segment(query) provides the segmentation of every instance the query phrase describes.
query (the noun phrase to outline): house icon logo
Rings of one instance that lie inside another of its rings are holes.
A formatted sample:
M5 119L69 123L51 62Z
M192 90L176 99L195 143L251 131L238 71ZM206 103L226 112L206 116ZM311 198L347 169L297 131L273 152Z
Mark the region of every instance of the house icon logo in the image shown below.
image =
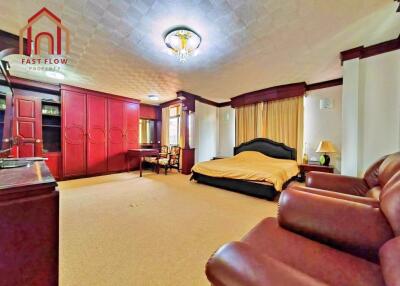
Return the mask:
M24 38L25 32L27 35L27 53L30 57L32 53L36 55L40 55L42 51L41 48L42 47L41 43L44 39L47 40L47 51L49 55L62 55L62 40L65 36L65 48L64 53L69 53L70 45L70 33L68 29L61 23L61 19L45 7L38 11L38 12L28 19L28 24L21 29L19 35L19 50L20 54L24 54ZM40 32L33 36L33 27L38 21L45 17L51 21L56 29L54 35L49 32ZM53 39L56 38L56 41Z

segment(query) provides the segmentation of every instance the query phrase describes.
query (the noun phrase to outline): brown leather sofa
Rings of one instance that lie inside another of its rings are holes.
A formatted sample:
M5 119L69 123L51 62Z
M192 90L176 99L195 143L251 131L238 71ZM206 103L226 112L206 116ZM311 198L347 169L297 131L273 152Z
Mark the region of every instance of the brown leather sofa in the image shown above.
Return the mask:
M264 219L239 242L228 243L219 249L209 260L206 267L206 274L213 286L287 286L296 285L373 286L400 286L400 268L398 264L400 259L400 181L397 175L384 186L384 195L378 208L365 204L292 189L287 189L281 194L278 219L272 218Z
M371 205L375 207L379 207L379 202L381 195L381 191L386 184L396 173L400 171L400 152L383 157L379 160L369 167L362 178L353 177L319 172L311 172L307 174L306 182L306 186L294 186L293 188L299 190L331 197L343 199Z

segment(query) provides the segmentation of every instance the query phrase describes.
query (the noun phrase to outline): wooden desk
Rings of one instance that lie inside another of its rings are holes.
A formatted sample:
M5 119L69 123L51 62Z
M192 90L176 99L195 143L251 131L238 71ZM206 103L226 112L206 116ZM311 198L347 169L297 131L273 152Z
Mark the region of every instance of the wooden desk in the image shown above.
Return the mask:
M144 157L154 156L158 156L159 152L159 150L157 149L129 149L127 153L128 163L128 172L130 169L130 158L139 158L140 162L139 163L140 177L142 177L142 164Z

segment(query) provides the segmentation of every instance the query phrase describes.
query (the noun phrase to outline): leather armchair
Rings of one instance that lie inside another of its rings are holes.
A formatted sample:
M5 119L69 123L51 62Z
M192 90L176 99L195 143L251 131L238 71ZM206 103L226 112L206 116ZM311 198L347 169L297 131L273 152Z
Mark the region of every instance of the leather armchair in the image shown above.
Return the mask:
M249 232L241 241L228 244L217 251L210 259L206 267L206 274L213 286L286 285L316 285L320 285L351 286L395 286L400 285L400 272L398 265L400 254L400 179L392 180L384 186L380 209L360 203L307 192L301 192L289 188L282 193L279 203L279 219L271 218L265 219Z
M362 178L353 177L336 174L331 174L319 172L311 172L307 174L306 181L306 188L302 187L297 187L297 189L314 193L318 193L322 195L340 198L368 204L373 206L377 206L377 202L379 201L382 189L385 185L400 169L400 152L383 157L369 167ZM366 200L355 199L354 197L362 198L360 197L371 198ZM338 196L328 192L332 192L338 194L344 194ZM319 190L325 190L323 192ZM350 195L351 197L344 195Z

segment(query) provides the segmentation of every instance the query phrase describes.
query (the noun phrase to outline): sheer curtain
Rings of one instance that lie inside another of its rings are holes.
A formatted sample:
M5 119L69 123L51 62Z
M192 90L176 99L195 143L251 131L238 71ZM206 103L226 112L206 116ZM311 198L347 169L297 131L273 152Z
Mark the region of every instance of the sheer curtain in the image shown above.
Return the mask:
M161 145L165 146L163 145L169 146L169 107L164 107L166 108L162 108L162 122L161 139Z
M285 99L263 102L255 104L243 106L236 109L236 145L237 145L255 138L267 138L275 141L280 142L297 150L297 160L300 164L302 160L303 149L304 115L303 96Z

